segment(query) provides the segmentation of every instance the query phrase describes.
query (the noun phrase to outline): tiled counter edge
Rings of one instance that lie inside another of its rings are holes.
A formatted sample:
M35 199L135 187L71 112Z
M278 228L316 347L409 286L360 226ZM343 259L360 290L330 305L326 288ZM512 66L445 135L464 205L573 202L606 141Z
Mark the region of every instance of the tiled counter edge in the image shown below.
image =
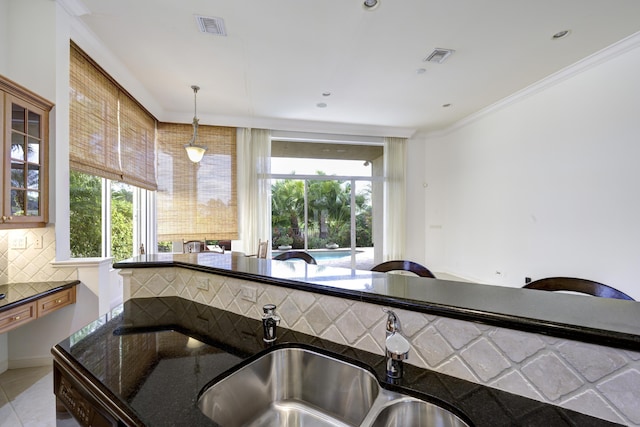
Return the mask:
M640 425L640 352L620 349L574 341L394 308L401 319L404 333L412 345L408 363L463 379L626 425ZM276 303L284 327L378 354L384 354L384 327L386 316L379 305L240 279L178 267L123 269L125 299L165 296L177 296L255 319L260 319L263 304Z

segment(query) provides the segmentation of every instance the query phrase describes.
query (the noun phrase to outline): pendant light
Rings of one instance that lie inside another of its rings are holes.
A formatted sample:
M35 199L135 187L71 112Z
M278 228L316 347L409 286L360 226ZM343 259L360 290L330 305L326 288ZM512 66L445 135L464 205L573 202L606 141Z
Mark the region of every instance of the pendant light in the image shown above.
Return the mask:
M190 160L194 163L197 163L201 161L207 148L203 146L195 145L198 133L197 103L196 99L198 90L200 89L199 86L193 85L191 87L194 93L194 107L193 130L193 136L189 143L184 145L184 147Z

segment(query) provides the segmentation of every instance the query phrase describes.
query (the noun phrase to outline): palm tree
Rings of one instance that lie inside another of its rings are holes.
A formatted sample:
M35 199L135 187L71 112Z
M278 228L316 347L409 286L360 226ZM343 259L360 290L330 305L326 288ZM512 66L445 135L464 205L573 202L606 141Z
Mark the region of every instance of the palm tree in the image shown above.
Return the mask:
M300 228L300 219L304 218L304 182L299 180L281 180L272 185L272 224L274 228L278 228L278 231L273 233L274 241L276 238L276 234L281 235L281 228L288 230L284 234L289 234L292 239L303 237Z

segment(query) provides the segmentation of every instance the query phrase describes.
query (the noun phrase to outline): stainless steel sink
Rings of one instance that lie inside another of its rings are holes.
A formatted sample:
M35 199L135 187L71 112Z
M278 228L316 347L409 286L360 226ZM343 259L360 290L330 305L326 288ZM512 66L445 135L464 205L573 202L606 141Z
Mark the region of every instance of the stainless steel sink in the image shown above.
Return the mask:
M448 426L465 427L469 425L451 412L443 408L427 402L411 398L401 400L384 407L375 417L370 427L396 427L419 426Z
M411 426L468 426L461 419L447 410L426 402L383 389L373 374L366 369L333 357L307 349L291 347L276 349L245 365L203 391L198 400L199 409L208 417L221 426L269 427L273 426L292 427L348 427L361 426L374 427Z

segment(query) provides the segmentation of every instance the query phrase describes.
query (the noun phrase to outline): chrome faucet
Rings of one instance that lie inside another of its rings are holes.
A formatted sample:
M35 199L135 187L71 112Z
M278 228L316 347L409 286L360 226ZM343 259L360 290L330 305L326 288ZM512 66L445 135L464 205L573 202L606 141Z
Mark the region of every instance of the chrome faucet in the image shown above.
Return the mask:
M402 378L404 370L403 365L403 361L408 359L410 347L409 343L401 333L401 326L399 317L392 311L387 309L383 309L387 314L385 347L386 357L386 368L387 376L392 379L397 379Z
M268 343L274 342L276 339L276 328L280 321L280 317L275 313L276 305L272 304L267 304L263 306L263 313L262 317L263 329L264 335L263 340Z

